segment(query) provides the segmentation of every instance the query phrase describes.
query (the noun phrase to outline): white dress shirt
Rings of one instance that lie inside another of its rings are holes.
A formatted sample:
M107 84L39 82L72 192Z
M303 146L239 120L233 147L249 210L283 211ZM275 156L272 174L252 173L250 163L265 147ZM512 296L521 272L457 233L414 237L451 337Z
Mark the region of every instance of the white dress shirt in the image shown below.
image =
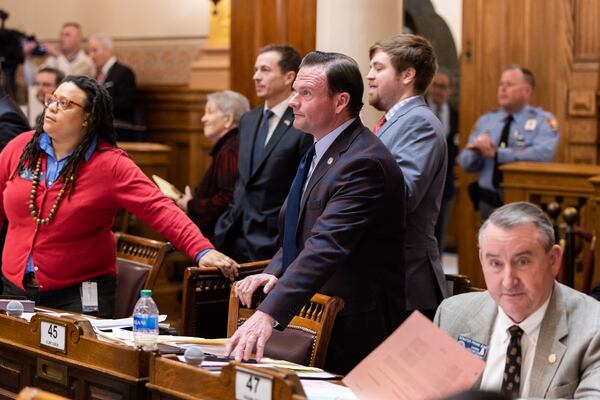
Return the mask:
M494 391L500 391L502 384L506 358L506 354L510 339L510 334L507 329L514 325L518 325L523 331L523 335L521 341L521 350L522 360L520 377L521 381L520 390L520 397L527 397L529 392L530 384L529 378L531 374L541 324L550 300L550 295L545 303L536 311L524 320L518 324L511 320L498 305L498 311L490 340L487 360L485 369L482 377L481 388Z

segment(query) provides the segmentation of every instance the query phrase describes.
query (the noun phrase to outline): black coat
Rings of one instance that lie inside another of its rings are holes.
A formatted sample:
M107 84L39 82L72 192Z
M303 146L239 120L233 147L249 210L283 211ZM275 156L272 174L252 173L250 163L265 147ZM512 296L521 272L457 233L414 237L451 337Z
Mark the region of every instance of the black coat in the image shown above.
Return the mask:
M279 246L278 214L289 191L301 158L313 141L313 137L298 130L293 127L293 111L288 107L264 149L262 159L256 169L252 173L251 160L255 138L260 127L264 106L259 106L242 116L239 126L240 136L240 145L238 159L239 177L235 188L233 200L229 208L218 220L215 229L215 244L217 248L241 262L262 260L272 258Z
M27 118L16 103L7 95L4 91L0 90L0 151L5 147L7 143L19 134L31 130Z

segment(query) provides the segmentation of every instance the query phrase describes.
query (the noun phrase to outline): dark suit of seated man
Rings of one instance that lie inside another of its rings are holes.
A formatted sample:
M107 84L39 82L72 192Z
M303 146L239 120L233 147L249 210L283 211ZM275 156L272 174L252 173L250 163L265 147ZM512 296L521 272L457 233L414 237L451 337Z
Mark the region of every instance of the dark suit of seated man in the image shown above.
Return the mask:
M317 292L341 297L345 304L334 325L326 359L325 369L345 374L366 356L400 324L405 316L404 277L404 232L405 228L404 185L402 173L388 150L361 122L358 117L362 104L363 84L357 64L352 58L336 53L311 52L305 57L294 85L295 94L290 103L295 115L294 126L314 136L315 142L302 160L280 216L283 244L264 273L246 278L239 283L236 294L243 304L249 305L253 292L261 285L268 294L255 314L238 329L227 345L227 354L234 354L237 360L248 359L256 344L256 355L259 360L274 326L282 330L302 306Z
M239 175L230 207L219 217L214 230L215 246L239 262L258 261L272 258L279 246L280 233L278 227L278 215L290 187L300 160L311 144L311 137L294 128L294 119L292 110L288 106L294 81L301 61L300 55L291 46L270 44L261 49L255 63L255 71L253 77L257 96L265 102L242 116L239 127L240 134L238 159Z
M457 340L473 350L477 348L486 360L486 366L481 380L477 386L483 389L501 391L521 398L600 398L600 303L588 296L556 282L555 277L560 268L561 250L554 242L554 230L548 217L537 207L529 203L519 202L506 205L491 214L479 231L479 254L488 291L454 296L441 303L434 321Z
M135 76L131 68L117 61L113 51L113 42L111 38L104 34L96 34L91 36L88 42L88 52L97 67L97 81L105 87L111 96L113 104L113 112L115 120L115 130L117 134L117 140L122 141L137 141L141 139L140 133L132 129L135 122L135 97L136 85Z

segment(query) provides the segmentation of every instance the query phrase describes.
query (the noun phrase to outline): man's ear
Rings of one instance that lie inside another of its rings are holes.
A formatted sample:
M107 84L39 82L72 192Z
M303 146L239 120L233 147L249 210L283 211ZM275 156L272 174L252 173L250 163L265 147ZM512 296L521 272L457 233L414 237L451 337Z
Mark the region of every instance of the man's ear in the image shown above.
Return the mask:
M416 69L412 67L409 67L400 73L401 80L404 85L409 85L409 84L413 83L416 77Z
M293 71L289 71L284 74L284 81L286 85L291 86L293 83L296 77L296 73Z
M344 110L348 108L349 100L350 102L350 97L349 93L345 92L335 94L336 98L335 107L336 114L340 114Z
M552 273L555 278L558 274L560 270L561 266L562 254L562 250L560 246L556 244L555 243L550 250L550 265L552 272Z

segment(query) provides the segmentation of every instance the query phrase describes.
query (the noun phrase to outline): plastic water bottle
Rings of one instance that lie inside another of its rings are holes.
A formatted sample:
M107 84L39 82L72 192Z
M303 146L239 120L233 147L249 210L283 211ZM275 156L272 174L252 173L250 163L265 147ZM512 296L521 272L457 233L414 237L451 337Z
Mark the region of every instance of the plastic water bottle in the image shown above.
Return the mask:
M133 315L133 332L135 345L145 350L156 350L157 346L158 331L158 319L159 313L156 304L152 298L152 290L141 290L141 295L134 308Z

